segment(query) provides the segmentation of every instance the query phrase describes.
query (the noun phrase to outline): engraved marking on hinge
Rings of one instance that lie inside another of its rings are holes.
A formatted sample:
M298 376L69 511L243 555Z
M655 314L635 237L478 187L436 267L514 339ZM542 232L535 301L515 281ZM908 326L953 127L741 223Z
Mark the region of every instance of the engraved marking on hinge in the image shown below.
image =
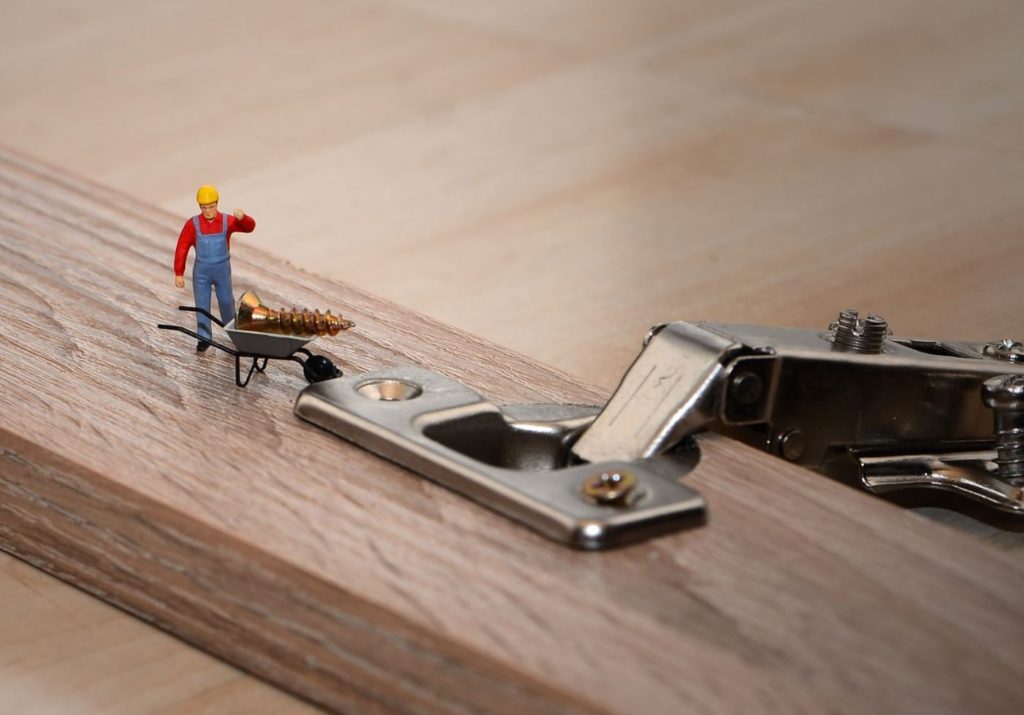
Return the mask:
M641 434L648 423L656 414L660 414L660 409L667 399L673 396L676 387L683 378L677 374L675 379L670 388L661 392L661 398L652 410L648 411L647 416L634 433L634 436ZM665 380L668 376L664 376L658 380L659 384Z
M619 404L622 404L608 422L609 426L613 425L617 419L622 413L631 403L634 397L640 392L642 388L650 378L657 368L657 364L650 369L650 370L630 396L628 400L624 400Z

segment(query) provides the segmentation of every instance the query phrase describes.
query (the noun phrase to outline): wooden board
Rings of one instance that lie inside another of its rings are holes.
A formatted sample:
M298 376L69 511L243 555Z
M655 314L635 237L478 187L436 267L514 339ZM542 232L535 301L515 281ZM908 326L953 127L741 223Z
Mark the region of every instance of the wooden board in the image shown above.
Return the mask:
M231 362L221 354L196 355L192 341L154 328L179 316L172 306L189 300L168 279L165 240L179 219L147 208L127 209L112 193L11 153L0 154L0 289L6 317L0 326L0 541L6 550L241 667L325 706L353 712L800 712L843 711L1016 712L1023 703L1015 685L1024 670L1021 593L1024 570L1015 559L898 508L721 439L705 439L702 467L687 479L710 500L710 523L702 528L608 553L572 552L293 418L290 405L303 382L294 366L274 364L245 391L233 387ZM256 287L271 302L338 308L358 322L356 332L318 344L349 372L409 362L445 372L500 401L601 402L602 394L563 375L355 289L267 262L243 244L235 248L236 291Z

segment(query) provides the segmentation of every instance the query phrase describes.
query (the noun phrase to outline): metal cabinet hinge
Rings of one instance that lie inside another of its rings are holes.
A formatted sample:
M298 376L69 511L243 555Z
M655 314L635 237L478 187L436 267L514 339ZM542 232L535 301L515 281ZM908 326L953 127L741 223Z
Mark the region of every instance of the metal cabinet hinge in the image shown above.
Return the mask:
M978 343L892 337L884 320L847 310L825 331L702 323L675 323L656 327L604 410L572 449L582 460L641 459L658 454L678 440L701 430L714 430L821 473L859 484L875 493L915 488L940 489L959 494L1005 512L1024 514L1024 347L1013 341Z
M401 367L315 383L304 389L295 403L296 415L527 525L549 537L580 548L595 549L639 539L699 523L704 514L704 499L675 479L693 468L697 460L696 450L683 450L644 460L610 459L584 465L573 460L569 446L592 422L600 407L553 404L498 406L462 384L436 373L415 367Z
M498 406L458 382L424 369L403 367L315 383L299 394L295 414L559 540L583 548L601 548L702 522L705 506L701 496L678 481L700 461L693 436L706 429L719 432L821 473L859 483L874 493L919 488L948 490L1007 512L1024 514L1024 346L1012 341L977 343L892 337L883 319L845 310L827 331L679 322L656 326L646 337L643 349L604 408L550 404Z

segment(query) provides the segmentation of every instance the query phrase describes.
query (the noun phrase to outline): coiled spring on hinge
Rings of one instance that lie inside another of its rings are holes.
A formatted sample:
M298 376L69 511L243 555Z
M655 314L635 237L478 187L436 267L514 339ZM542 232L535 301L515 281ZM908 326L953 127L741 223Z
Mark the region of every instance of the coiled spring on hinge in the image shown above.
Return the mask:
M835 346L853 352L865 354L876 354L881 352L886 338L890 333L887 321L879 316L870 313L865 319L860 319L857 310L847 309L841 312L837 320L829 326L832 333L832 341Z

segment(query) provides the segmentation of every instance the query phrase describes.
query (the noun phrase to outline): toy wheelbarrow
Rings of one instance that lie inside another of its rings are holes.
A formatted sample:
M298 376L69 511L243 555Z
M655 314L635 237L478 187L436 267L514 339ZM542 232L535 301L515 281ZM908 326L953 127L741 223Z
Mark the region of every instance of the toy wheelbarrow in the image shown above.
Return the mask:
M317 336L298 336L236 329L234 319L226 324L206 310L192 306L178 306L181 311L200 313L222 328L228 335L234 348L200 336L195 332L182 326L167 324L158 324L159 329L179 331L235 357L235 382L240 387L246 387L254 372L264 372L270 359L288 360L302 364L304 377L310 384L342 376L342 372L327 358L309 351L304 346ZM246 376L242 377L242 361L251 359Z

